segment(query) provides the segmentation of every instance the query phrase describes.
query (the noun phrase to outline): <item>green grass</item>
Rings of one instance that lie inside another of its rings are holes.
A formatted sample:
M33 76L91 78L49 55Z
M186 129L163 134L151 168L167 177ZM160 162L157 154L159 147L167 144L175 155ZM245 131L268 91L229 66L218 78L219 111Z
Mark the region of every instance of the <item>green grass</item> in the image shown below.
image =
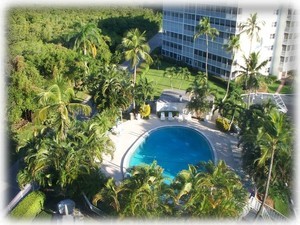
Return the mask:
M292 86L290 85L284 85L280 92L280 94L294 94L294 91ZM274 83L269 85L268 88L268 92L273 93L275 93L277 89L280 84L280 82L274 82Z
M153 81L155 90L154 96L157 98L159 97L164 89L171 89L170 79L166 77L163 76L164 70L150 69L148 73L144 76L150 81ZM189 86L192 81L193 78L188 79L190 80L185 80L173 78L171 82L172 82L173 89L175 89L186 90Z
M290 215L289 208L288 199L284 199L281 197L282 198L277 197L275 198L274 199L275 205L275 209L282 214L287 217Z
M170 79L166 77L163 76L164 70L160 69L149 69L148 73L144 76L150 81L153 81L155 90L154 96L157 98L159 97L164 89L175 89L186 90L194 80L194 75L190 76L189 80L186 80L178 78L172 78L171 83L172 81L172 85L171 87ZM225 92L225 89L210 81L209 82L210 88L216 92L218 98L219 97L224 96Z

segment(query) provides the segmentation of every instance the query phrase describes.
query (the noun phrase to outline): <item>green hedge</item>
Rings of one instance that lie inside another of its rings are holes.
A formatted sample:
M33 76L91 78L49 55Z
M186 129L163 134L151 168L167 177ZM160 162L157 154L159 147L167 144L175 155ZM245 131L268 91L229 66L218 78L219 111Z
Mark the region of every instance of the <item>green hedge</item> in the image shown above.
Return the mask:
M45 194L39 191L34 191L29 194L22 200L19 203L11 212L10 215L12 218L23 219L34 219L42 210L44 205L45 199Z
M216 120L216 127L220 130L224 132L230 131L229 130L229 125L230 125L227 119L222 117L218 117Z

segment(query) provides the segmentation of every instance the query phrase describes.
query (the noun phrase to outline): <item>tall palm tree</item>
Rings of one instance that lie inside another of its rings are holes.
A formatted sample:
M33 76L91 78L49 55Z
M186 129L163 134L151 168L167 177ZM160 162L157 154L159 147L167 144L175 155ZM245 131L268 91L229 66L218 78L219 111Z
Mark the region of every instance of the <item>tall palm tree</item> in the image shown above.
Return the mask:
M256 91L259 87L260 86L259 81L259 76L263 76L260 72L260 71L268 62L268 60L262 61L264 62L259 62L259 53L253 52L252 52L249 57L250 58L245 58L247 57L243 56L244 61L244 65L240 65L241 70L239 71L240 75L236 80L237 82L242 84L247 91L248 89L248 99L247 108L249 108L250 104L250 93L254 90Z
M57 137L61 139L65 139L67 130L70 124L70 114L73 114L75 116L76 113L82 113L86 116L90 115L91 110L90 106L80 103L71 102L75 95L73 89L67 86L61 76L57 76L55 80L55 84L51 85L48 89L38 94L38 104L42 107L37 110L35 117L36 121L42 122L49 118L51 124L56 128L57 132Z
M231 36L227 44L224 45L225 50L228 52L232 52L232 63L230 73L228 79L226 92L223 99L222 98L222 102L224 102L228 95L232 74L233 64L234 66L235 55L240 48L239 36L238 35L236 36Z
M95 58L97 54L97 48L101 50L102 54L109 51L109 48L107 44L110 40L109 37L102 35L101 30L93 23L89 23L87 24L80 24L78 29L74 32L69 35L68 40L73 42L73 47L75 50L79 50L84 56L86 56L90 54L93 58ZM86 74L88 73L88 66L86 61L85 60Z
M206 65L205 63L206 69L206 75L208 78L208 42L210 36L211 40L213 40L218 34L219 36L219 31L215 28L211 27L210 21L208 17L203 17L199 22L199 23L196 27L196 32L194 36L194 41L199 37L202 35L205 35L206 41Z
M261 25L263 25L266 23L263 21L258 21L257 13L253 13L255 14L250 14L250 17L248 18L246 22L240 24L239 27L241 29L241 33L245 33L244 32L250 37L250 43L249 56L252 52L252 50L253 38L256 37L256 41L259 42L259 33L262 28L261 29Z
M256 218L260 216L267 198L271 180L272 176L273 166L276 153L282 151L289 151L291 147L291 140L292 136L291 131L287 125L284 114L280 113L277 109L273 109L264 121L263 126L258 133L257 139L258 145L261 150L261 155L258 161L258 165L261 166L269 162L268 174L263 198L262 203L258 212L257 213Z
M122 46L124 50L125 59L130 61L131 68L134 70L133 73L133 86L135 86L136 80L136 75L137 67L142 60L146 60L145 61L150 64L153 61L150 55L150 48L146 41L145 32L145 30L142 34L138 29L131 29L122 40ZM133 98L133 109L135 109L135 102Z

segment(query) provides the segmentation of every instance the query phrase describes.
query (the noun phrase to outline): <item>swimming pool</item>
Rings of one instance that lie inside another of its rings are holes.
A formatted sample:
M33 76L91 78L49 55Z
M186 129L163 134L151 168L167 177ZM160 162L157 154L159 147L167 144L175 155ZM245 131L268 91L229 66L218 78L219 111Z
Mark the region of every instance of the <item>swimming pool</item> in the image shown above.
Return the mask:
M201 133L197 130L193 128L182 126L163 126L165 127L160 127L147 132L138 139L127 152L124 159L123 167L127 168L143 164L151 164L155 159L158 165L164 169L164 176L172 179L182 170L187 169L189 164L196 164L202 161L206 162L210 160L215 162L215 156L213 148L208 139Z

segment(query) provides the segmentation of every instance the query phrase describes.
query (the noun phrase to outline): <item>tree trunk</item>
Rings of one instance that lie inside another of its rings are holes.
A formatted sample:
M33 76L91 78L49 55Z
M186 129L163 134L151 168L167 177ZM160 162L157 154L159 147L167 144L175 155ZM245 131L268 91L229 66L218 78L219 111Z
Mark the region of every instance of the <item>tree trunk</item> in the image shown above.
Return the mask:
M86 77L88 73L88 68L87 61L84 61L85 73ZM84 56L88 55L87 54L87 50L85 44L84 46Z
M247 103L247 109L249 109L250 105L251 91L250 89L248 96Z
M250 43L249 56L251 55L252 50L253 36L251 36Z
M133 81L133 103L132 101L133 107L133 111L135 115L136 104L135 106L135 92L134 94L135 91L134 90L136 82L136 73L137 67L135 64L134 68Z
M229 131L230 131L235 117L234 113L235 115L235 108L233 112L233 113L229 126Z
M257 213L255 217L255 220L257 220L257 219L262 213L263 207L266 201L268 194L271 178L273 163L275 151L274 147L273 146L272 152L270 164L268 173L268 177L267 179L265 191L264 195L263 200L260 207L258 212Z
M206 33L206 67L205 65L206 69L206 77L208 80L208 36Z
M234 58L234 55L233 55L231 68L227 84L227 87L225 95L223 99L222 100L223 103L226 99L228 95L229 91L230 83L232 75L232 67L234 60L235 56Z

